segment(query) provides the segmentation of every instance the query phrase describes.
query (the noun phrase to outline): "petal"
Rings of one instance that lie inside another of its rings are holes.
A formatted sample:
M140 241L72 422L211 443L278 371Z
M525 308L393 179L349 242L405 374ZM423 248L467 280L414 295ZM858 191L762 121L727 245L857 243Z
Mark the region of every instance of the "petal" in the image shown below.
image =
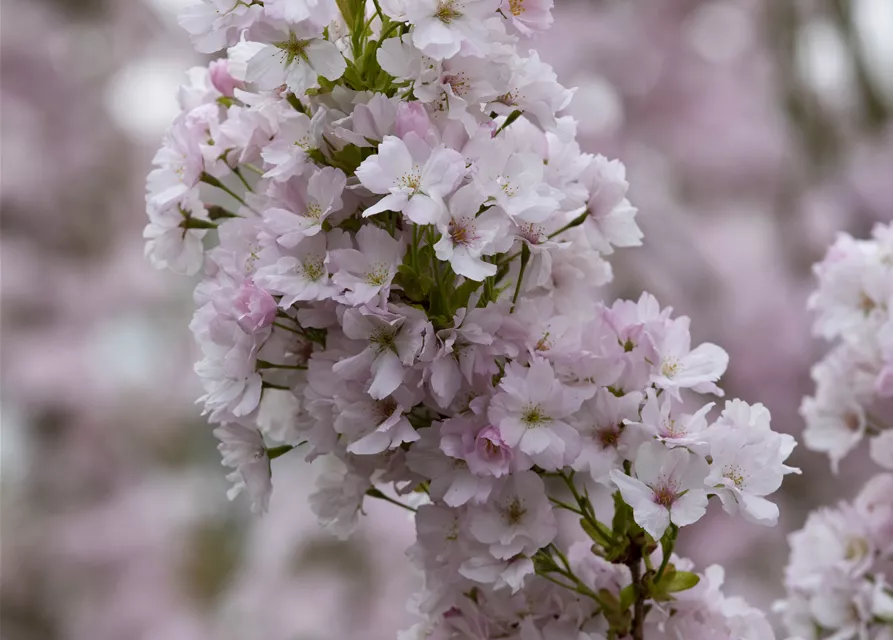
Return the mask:
M387 195L376 203L363 211L363 217L367 217L387 211L392 211L399 212L404 210L407 206L409 199L406 194L400 192Z
M314 71L318 74L331 81L336 80L342 76L346 68L346 63L342 55L336 45L329 41L321 39L316 39L307 44L304 50Z
M690 490L677 500L673 504L671 508L671 517L673 522L680 526L685 526L693 523L700 519L705 514L708 500L705 492L701 490Z
M403 210L404 215L410 220L416 224L421 225L436 224L442 221L446 214L446 208L442 200L436 200L424 194L418 194L410 198L406 206Z
M247 80L256 84L260 89L271 90L285 84L287 74L284 62L284 53L275 46L270 45L263 48L249 59L247 66Z
M381 354L376 358L372 365L372 370L374 377L368 392L371 397L375 399L382 399L389 395L398 388L403 381L404 375L404 367L397 354L389 351Z

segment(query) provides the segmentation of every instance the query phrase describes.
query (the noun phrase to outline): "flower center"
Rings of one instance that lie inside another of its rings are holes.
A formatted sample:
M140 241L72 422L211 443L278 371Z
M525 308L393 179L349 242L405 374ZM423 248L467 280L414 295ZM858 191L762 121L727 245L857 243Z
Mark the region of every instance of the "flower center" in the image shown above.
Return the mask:
M508 176L502 175L497 178L497 183L500 187L504 194L509 197L513 197L517 194L517 190L512 184Z
M455 94L459 96L464 96L469 91L470 87L465 74L460 72L456 74L445 74L442 78L442 83L450 86Z
M508 525L516 525L520 523L526 513L526 510L519 498L516 497L507 505L502 509L502 513Z
M289 65L299 58L307 61L307 56L305 50L311 40L298 40L294 34L291 34L289 40L284 42L275 43L275 46L283 50L285 57L285 65Z
M597 429L597 437L602 449L616 448L619 443L620 435L620 428L616 425L612 425L605 428Z
M498 97L497 97L495 101L508 106L517 106L518 92L515 90L506 93Z
M524 409L522 415L522 422L527 425L528 428L534 428L551 421L551 418L544 413L539 405L527 405Z
M315 220L319 220L322 214L322 208L317 204L309 204L304 216Z
M323 258L316 256L308 256L303 262L301 267L304 275L309 281L318 281L324 276L326 271L324 266L324 262Z
M249 248L249 252L247 257L245 261L245 272L249 274L255 270L255 264L259 258L260 246L258 245L251 245Z
M550 331L545 331L542 336L538 341L535 346L535 351L548 351L552 348L553 344L550 338Z
M845 556L847 560L855 560L864 557L869 551L869 544L863 537L854 537L847 540L845 551Z
M675 357L671 357L666 359L663 363L661 367L661 373L664 377L671 378L678 374L680 367L679 361Z
M662 429L662 436L669 438L677 438L686 435L687 431L683 426L678 426L676 420L672 418L668 418L661 423Z
M386 398L376 403L376 415L379 424L391 416L397 408L397 404L395 400L391 398Z
M653 488L653 502L669 509L679 496L679 495L674 484L670 482L663 482Z
M524 4L524 0L509 0L509 7L511 12L513 16L518 16L526 11Z
M541 244L544 238L543 229L541 225L530 223L519 225L519 236L530 244L533 245L537 245Z
M864 291L859 293L859 302L858 307L865 315L869 315L877 306L877 305Z
M376 345L379 353L381 353L387 350L393 350L397 330L387 327L382 327L373 331L369 339L370 343Z
M446 24L450 24L454 20L461 17L463 14L456 9L456 0L440 0L434 16Z
M421 184L421 177L418 165L416 165L411 172L402 176L398 179L397 183L401 188L408 189L415 193L419 191Z
M382 263L375 263L370 271L365 272L366 283L377 286L382 286L387 283L390 275L390 270L386 264Z
M723 477L724 477L732 481L735 485L739 489L744 487L745 481L744 477L739 466L725 466L723 470Z
M469 221L464 219L460 220L453 219L449 224L448 232L453 244L465 246L469 245L476 239L475 228Z

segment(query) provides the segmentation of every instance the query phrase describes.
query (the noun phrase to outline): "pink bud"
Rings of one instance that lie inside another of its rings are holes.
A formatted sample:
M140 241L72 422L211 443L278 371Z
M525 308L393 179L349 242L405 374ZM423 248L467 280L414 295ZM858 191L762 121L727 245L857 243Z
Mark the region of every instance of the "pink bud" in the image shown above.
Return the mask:
M241 287L234 303L234 309L237 322L242 329L248 333L253 333L272 324L276 316L277 304L274 298L266 291L256 286L251 280L247 280Z
M402 138L407 134L411 132L416 133L422 140L426 139L431 129L431 124L423 103L417 102L402 102L398 104L395 125L395 130L398 137Z
M227 59L222 58L213 61L209 67L210 79L213 86L225 96L230 97L234 96L234 89L243 87L243 83L235 79L229 72L229 63Z
M505 475L510 471L510 465L513 458L513 451L504 441L499 430L492 426L487 426L478 433L475 439L474 450L466 456L466 461L470 470L477 475L492 475L498 477Z

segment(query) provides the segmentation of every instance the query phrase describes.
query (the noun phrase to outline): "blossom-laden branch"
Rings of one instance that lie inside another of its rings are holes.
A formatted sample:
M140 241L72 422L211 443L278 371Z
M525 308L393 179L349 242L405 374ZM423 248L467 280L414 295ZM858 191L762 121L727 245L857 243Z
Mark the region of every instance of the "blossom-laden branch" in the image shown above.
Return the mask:
M206 391L200 400L218 436L234 494L245 492L258 512L269 508L272 463L299 445L319 471L311 504L321 523L341 537L350 535L369 497L409 510L418 534L410 556L426 578L418 609L428 613L416 635L461 638L469 628L491 628L530 637L603 639L691 636L701 628L732 636L771 637L759 612L722 596L715 571L699 574L673 551L678 532L702 518L713 494L729 514L772 526L778 510L767 498L781 483L794 440L773 432L764 406L731 400L711 419L712 401L687 414L685 399L716 393L729 358L717 344L691 345L688 317L674 317L647 293L635 301L599 302L612 273L606 259L618 249L642 244L623 163L583 152L575 142L575 121L561 114L573 95L535 52L521 55L517 43L551 24L551 0L266 0L262 3L207 0L186 9L181 21L202 53L228 50L180 91L182 114L171 124L147 181L147 254L156 266L202 275L190 328L203 354L195 369ZM517 600L534 604L519 617ZM413 493L412 505L391 496Z

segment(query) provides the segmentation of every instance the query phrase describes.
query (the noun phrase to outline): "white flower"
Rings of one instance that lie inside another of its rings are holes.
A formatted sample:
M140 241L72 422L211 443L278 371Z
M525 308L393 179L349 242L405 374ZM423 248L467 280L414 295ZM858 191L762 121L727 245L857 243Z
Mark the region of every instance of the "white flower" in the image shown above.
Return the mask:
M639 418L639 408L642 398L641 392L632 392L618 398L606 388L601 387L594 398L587 400L579 411L573 415L570 422L582 435L581 451L573 466L575 470L587 472L598 482L607 482L611 470L619 469L622 460L629 459L643 441L645 436L627 423Z
M267 512L272 488L270 462L262 436L259 431L236 423L228 423L215 429L214 434L220 441L218 448L222 456L222 464L234 468L234 472L228 477L235 483L228 493L229 500L234 499L243 489L247 489L252 503L252 512Z
M334 426L337 432L348 437L350 444L346 447L349 453L364 455L376 454L399 446L405 442L413 442L419 439L418 433L414 430L405 416L406 408L391 396L376 401L363 392L350 398L337 398L336 403L338 411Z
M828 454L833 469L836 473L840 461L861 441L865 434L867 425L864 409L842 388L840 393L835 397L814 398L804 397L799 410L806 423L806 428L803 433L804 443L810 449Z
M508 83L506 92L487 104L487 108L506 116L518 109L548 131L555 130L557 126L555 114L565 108L570 103L574 92L567 89L557 82L557 78L551 66L541 61L536 51L531 51L529 57L523 58L513 55L511 62L511 77Z
M200 53L213 53L235 43L242 31L252 26L259 18L263 10L260 5L250 4L240 0L202 0L201 3L191 5L183 9L178 18L178 24L191 35L194 46Z
M402 212L411 222L421 225L438 223L447 214L444 199L457 187L465 172L465 160L458 152L441 146L433 149L415 134L409 134L402 140L394 136L386 136L378 148L378 153L366 159L356 170L356 174L363 186L374 194L388 194L362 213L366 217L386 211Z
M278 41L266 46L258 52L248 61L247 80L254 83L262 90L273 90L285 85L289 90L298 95L303 95L307 90L319 87L318 77L322 76L328 80L333 81L341 77L347 66L342 54L334 43L322 38L322 29L309 22L292 25L291 31L277 35Z
M294 248L304 237L316 235L322 230L322 224L330 214L341 209L342 205L341 197L346 181L346 176L340 169L325 167L313 173L308 181L290 181L286 186L292 209L271 208L264 212L264 220L268 229L275 234L277 243L286 248Z
M479 213L484 200L474 185L468 185L458 190L451 198L449 204L449 220L437 223L442 238L433 246L438 260L449 261L455 273L476 281L481 281L490 276L495 275L498 266L481 258L486 255L492 255L506 250L507 225L505 219L498 211L491 208ZM502 244L495 242L501 236Z
M505 375L500 383L500 392L493 396L488 411L489 418L498 428L506 444L528 455L534 463L548 470L556 470L573 463L580 451L580 433L565 421L580 408L583 398L581 394L568 388L557 379L549 361L535 357L528 368L513 362L506 367Z
M751 434L744 429L718 427L712 430L710 450L711 461L710 472L705 482L709 492L719 495L725 510L733 515L740 510L743 516L750 521L765 525L774 526L778 518L778 507L763 497L772 493L780 487L785 474L796 471L782 464L790 453L795 443L790 435L767 431L763 439L755 441Z
M371 303L377 299L386 300L389 289L403 256L404 246L386 231L371 225L365 225L356 234L358 249L340 249L331 253L336 270L332 280L343 291L340 295L344 302L352 306L357 306Z
M635 521L655 539L659 539L671 522L679 526L691 525L706 513L707 497L703 487L709 469L704 459L681 448L667 449L664 445L654 442L646 442L639 447L634 464L634 478L616 469L610 473L611 478L620 491L625 502L632 507Z
M833 571L852 577L861 577L873 562L873 547L871 537L863 520L850 505L842 505L836 509L824 508L811 513L802 529L787 536L792 553L786 571L786 582L790 588L815 589L825 582Z
M155 267L161 269L168 268L175 272L190 275L197 273L203 264L204 250L202 239L208 230L200 228L187 228L191 218L201 222L207 222L207 212L196 189L188 193L182 202L172 204L160 209L150 206L146 209L151 222L144 228L143 236L146 240L145 253Z
M314 115L312 119L301 113L294 113L283 119L275 136L262 150L261 155L264 161L273 167L263 176L278 181L283 181L297 175L301 175L310 165L308 154L318 149L321 142L325 115L325 109L319 109ZM330 178L334 175L329 173Z
M683 316L672 321L667 327L663 335L659 337L657 346L660 358L659 364L651 377L651 381L660 388L664 389L677 397L681 388L690 388L699 393L713 393L720 396L724 393L714 384L724 373L728 365L728 354L720 347L711 343L703 343L692 350L689 329L690 319Z
M641 411L641 420L632 420L631 424L639 427L669 447L682 446L699 453L706 448L707 440L705 432L708 425L706 415L713 407L715 403L708 403L692 415L685 414L681 415L673 413L674 405L680 404L668 394L660 399L652 387L651 388L646 391L646 400Z
M408 316L363 308L352 308L344 312L343 329L346 336L354 340L362 340L365 344L361 352L356 355L340 360L333 368L334 373L356 380L362 380L371 377L368 392L373 399L383 399L395 391L403 382L407 368L413 365L419 352L422 348L428 324L425 319L406 309Z
M495 204L513 219L519 222L532 223L541 223L558 209L558 194L544 182L544 165L541 157L534 153L516 150L509 144L495 142L486 146L474 165L474 180L483 194L493 200Z
M629 186L625 176L625 167L619 160L610 161L601 154L593 158L581 177L581 181L590 192L586 208L587 216L582 227L594 249L605 255L613 254L613 247L629 247L641 245L642 233L635 221L636 210L625 197Z
M335 294L336 290L330 279L329 268L329 257L326 250L327 238L325 234L319 234L305 238L293 251L292 254L282 255L275 263L259 268L254 278L256 283L272 292L282 295L279 306L285 310L298 301L329 299Z
M498 559L508 559L520 554L530 555L551 542L557 533L557 527L552 508L546 495L542 480L533 471L518 472L506 479L500 488L485 505L472 508L469 515L469 528L474 538L489 546L491 554Z
M535 32L547 29L553 22L551 11L553 7L553 0L502 0L501 9L503 14L507 16L516 29L523 35L530 35Z
M462 51L468 54L482 56L486 51L489 32L484 20L494 15L501 0L407 0L404 9L404 18L413 25L412 36L413 44L426 55L438 60L451 57Z
M309 19L318 26L325 26L337 17L337 7L334 0L265 0L264 5L264 13L270 18L292 23L298 23Z
M310 496L309 503L321 524L342 540L347 538L356 526L366 492L373 487L368 478L356 473L341 460L333 456L326 456L322 463L323 467L316 480L317 491Z

